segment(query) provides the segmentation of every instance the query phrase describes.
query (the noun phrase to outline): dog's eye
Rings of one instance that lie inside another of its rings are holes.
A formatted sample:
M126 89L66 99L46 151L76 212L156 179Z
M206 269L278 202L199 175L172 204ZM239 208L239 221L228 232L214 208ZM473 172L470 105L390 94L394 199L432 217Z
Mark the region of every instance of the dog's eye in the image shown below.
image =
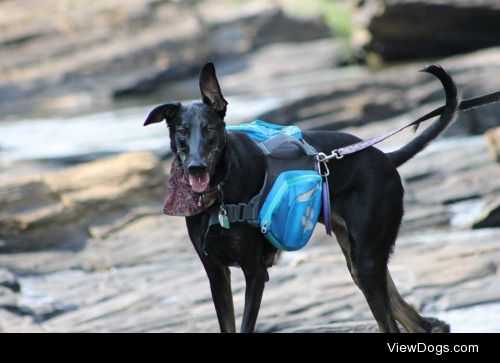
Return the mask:
M178 135L183 137L186 136L186 130L184 129L178 129L177 132Z
M209 136L213 136L215 132L215 129L213 127L209 127L208 129L207 127L207 133Z

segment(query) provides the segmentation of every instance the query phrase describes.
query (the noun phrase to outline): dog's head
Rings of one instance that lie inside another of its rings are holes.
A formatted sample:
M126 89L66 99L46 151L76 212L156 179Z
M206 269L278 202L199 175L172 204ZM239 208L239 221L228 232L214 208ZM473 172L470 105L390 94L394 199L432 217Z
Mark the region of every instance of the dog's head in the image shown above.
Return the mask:
M166 103L155 108L150 112L143 126L166 120L169 129L172 152L176 155L182 166L184 174L188 179L192 192L203 193L208 187L216 165L226 142L226 138L224 118L226 113L227 102L222 95L213 64L208 62L202 69L199 81L202 101L187 106L177 102Z

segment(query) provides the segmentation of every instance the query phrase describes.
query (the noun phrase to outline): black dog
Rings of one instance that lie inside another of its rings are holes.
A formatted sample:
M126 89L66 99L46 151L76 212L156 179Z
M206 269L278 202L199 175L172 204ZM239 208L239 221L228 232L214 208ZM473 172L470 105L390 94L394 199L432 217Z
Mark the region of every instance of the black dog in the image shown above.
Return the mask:
M333 171L329 176L331 201L333 201L332 220L333 230L344 254L353 280L363 293L382 332L398 332L397 320L410 332L430 332L430 324L401 298L387 269L387 263L398 233L403 214L403 188L397 168L419 152L445 129L453 119L459 103L456 86L450 76L439 66L431 65L423 70L437 77L443 85L446 93L446 104L440 118L412 141L397 151L386 153L372 147L339 160L331 161ZM156 107L149 115L144 125L166 120L170 132L171 148L178 160L193 192L202 194L211 188L223 185L223 203L248 202L261 189L267 163L258 146L244 133L226 132L224 120L227 103L221 92L212 63L207 63L201 71L200 86L203 102L189 105L169 103ZM204 212L186 218L189 235L208 276L221 332L236 332L229 266L239 266L243 270L246 281L245 304L241 332L254 332L265 283L268 279L267 268L272 265L278 252L266 239L258 229L244 223L233 223L230 229L224 229L217 225L212 228L205 247L204 243L209 221L209 214ZM327 153L334 149L358 142L360 138L340 132L304 132L304 139L318 150Z

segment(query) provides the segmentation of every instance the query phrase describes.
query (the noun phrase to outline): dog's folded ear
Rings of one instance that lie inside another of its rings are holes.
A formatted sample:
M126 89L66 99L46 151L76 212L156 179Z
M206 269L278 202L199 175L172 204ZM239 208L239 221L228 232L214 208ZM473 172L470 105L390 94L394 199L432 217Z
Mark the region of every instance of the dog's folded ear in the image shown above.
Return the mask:
M151 111L147 117L145 123L144 121L144 126L154 123L158 123L164 120L166 120L169 125L180 110L181 104L177 102L171 102L158 106Z
M204 65L200 74L199 84L203 103L211 107L219 114L221 118L225 117L228 102L224 98L221 91L216 75L215 68L213 63L209 62Z

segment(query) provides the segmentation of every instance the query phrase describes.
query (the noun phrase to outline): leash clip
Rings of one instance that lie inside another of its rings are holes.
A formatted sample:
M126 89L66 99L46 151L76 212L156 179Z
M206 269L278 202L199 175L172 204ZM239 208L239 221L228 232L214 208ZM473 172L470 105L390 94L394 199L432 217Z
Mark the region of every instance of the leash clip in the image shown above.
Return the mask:
M315 156L315 157L318 162L325 163L330 160L333 159L341 159L345 156L344 155L339 153L338 149L334 149L336 150L332 150L330 154L328 155L322 152L317 153Z
M338 160L343 158L344 156L342 153L341 155L337 149L336 149L332 151L330 156L329 159L332 158L334 158Z
M198 198L198 207L203 207L205 204L205 199L204 194L200 194Z
M315 155L315 157L317 161L318 166L317 167L319 174L323 177L327 177L330 173L328 166L328 162L329 158L325 153L319 152L319 153Z
M327 155L325 153L321 152L320 152L316 154L315 157L318 162L318 163L325 162L327 159Z

